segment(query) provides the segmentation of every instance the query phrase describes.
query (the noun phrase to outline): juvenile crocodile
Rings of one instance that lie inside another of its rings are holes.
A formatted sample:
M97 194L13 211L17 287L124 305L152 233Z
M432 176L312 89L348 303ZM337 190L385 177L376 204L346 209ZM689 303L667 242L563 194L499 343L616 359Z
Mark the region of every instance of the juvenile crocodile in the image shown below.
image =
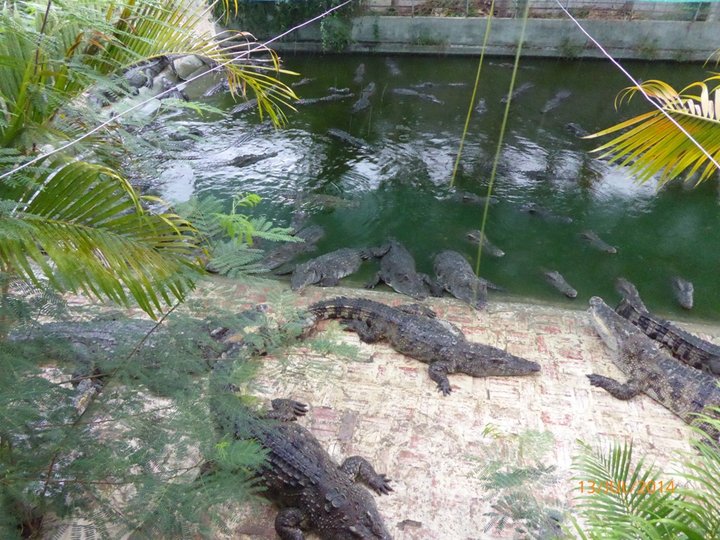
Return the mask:
M593 247L601 251L611 254L616 254L618 250L616 247L609 244L600 238L593 230L587 230L580 233L580 237L585 240Z
M317 319L340 319L366 343L374 343L385 339L398 352L429 364L429 376L437 385L439 391L446 395L452 391L447 374L462 373L475 377L496 376L515 376L528 375L540 371L540 366L536 363L516 356L491 346L467 341L461 330L447 321L438 320L432 310L418 305L408 305L395 308L366 299L338 297L333 299L317 302L309 307L308 311Z
M483 252L491 256L499 258L505 256L505 252L496 246L488 239L486 235L479 230L470 230L466 236L472 243L483 246L482 247Z
M715 378L683 364L660 349L659 345L650 339L632 324L614 311L597 296L590 299L590 312L592 324L604 342L613 351L613 361L628 378L628 382L623 384L614 379L596 374L587 375L592 385L602 388L618 399L627 400L641 393L646 394L688 423L694 422L698 413L709 412L704 410L707 406L720 407L720 389ZM720 441L720 433L705 426L714 441Z
M439 284L453 296L467 303L476 309L483 309L487 304L487 289L501 290L501 288L487 280L476 276L472 268L463 255L455 251L445 250L436 255L434 262L434 268Z
M670 322L651 313L642 301L635 286L625 279L619 278L616 283L617 290L622 294L623 298L616 308L616 312L636 326L651 338L665 345L674 357L694 368L716 375L720 375L720 347L685 331Z
M366 284L366 288L374 288L379 282L384 282L394 290L418 300L424 300L431 292L440 295L443 290L426 274L417 272L414 258L404 246L394 239L387 243L388 250L382 257L380 261L380 269L371 281Z
M569 298L577 298L577 290L570 286L563 276L557 271L545 271L544 275L547 281L555 288Z
M307 286L316 283L322 286L334 286L338 284L339 280L355 272L360 268L362 261L374 257L379 257L384 253L383 248L357 249L353 248L341 248L308 261L297 266L292 273L291 286L292 290L301 290Z

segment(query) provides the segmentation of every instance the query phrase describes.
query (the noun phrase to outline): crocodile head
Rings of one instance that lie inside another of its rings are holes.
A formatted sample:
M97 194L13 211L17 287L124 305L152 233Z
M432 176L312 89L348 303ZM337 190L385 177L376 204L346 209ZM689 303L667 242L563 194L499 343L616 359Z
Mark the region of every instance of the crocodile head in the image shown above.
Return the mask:
M619 315L611 308L599 297L592 297L589 302L590 306L589 313L591 317L591 323L607 347L614 351L618 351L630 336L639 333L633 325L625 319Z
M322 276L318 273L316 269L307 264L302 264L297 266L292 275L291 280L291 289L295 291L304 289L307 286L319 282Z
M399 273L386 280L387 285L389 286L397 292L411 297L417 300L422 300L428 297L429 293L424 281L422 277L416 273Z

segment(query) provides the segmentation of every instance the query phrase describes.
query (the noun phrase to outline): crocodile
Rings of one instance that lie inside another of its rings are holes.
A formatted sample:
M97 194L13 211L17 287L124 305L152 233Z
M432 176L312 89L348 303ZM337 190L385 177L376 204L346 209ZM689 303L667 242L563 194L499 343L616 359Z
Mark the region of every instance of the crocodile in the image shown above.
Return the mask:
M578 124L571 122L565 125L565 128L572 134L579 138L585 137L589 134L588 131Z
M323 540L391 540L390 535L370 493L361 483L381 495L391 493L390 480L383 474L378 474L367 460L359 456L348 457L339 467L312 433L294 421L308 413L308 405L289 399L273 399L270 410L263 412L252 409L236 395L233 373L235 366L259 355L265 354L284 341L298 339L297 323L301 322L307 331L312 321L290 321L275 329L260 305L240 315L250 325L234 335L226 328L215 329L211 333L216 340L229 346L213 365L210 375L210 409L219 438L229 434L240 440L254 440L265 451L265 459L254 472L264 490L259 493L280 508L275 520L275 529L281 540L303 540L306 532L314 532ZM215 465L210 461L203 466L201 477L214 471Z
M559 291L569 298L573 298L573 299L577 297L577 290L570 286L562 275L557 271L545 271L544 274L546 281Z
M361 340L367 343L374 343L384 339L398 352L425 363L429 364L429 375L443 395L450 395L451 389L448 374L461 373L475 377L496 376L515 376L530 375L541 370L537 363L518 357L492 346L467 341L462 331L451 323L437 319L434 312L427 307L415 304L393 307L367 299L339 297L314 303L308 309L309 313L317 319L341 319L350 330L357 332Z
M385 61L386 66L390 74L395 77L401 75L402 73L397 63L394 59L390 58L386 58Z
M521 206L520 210L534 216L539 217L546 221L564 223L568 224L573 222L572 218L568 216L558 215L545 208L540 206L533 202L529 202Z
M460 202L468 204L476 204L482 206L489 204L493 205L498 203L500 201L495 197L491 197L481 196L470 192L462 191L458 191L453 194L452 198Z
M361 149L369 149L369 144L362 139L353 136L343 130L335 128L330 128L327 132L328 135L349 145Z
M623 298L616 308L616 312L636 326L649 337L665 345L674 357L694 368L716 375L720 375L720 347L708 341L702 339L683 330L672 323L653 314L649 311L641 299L635 286L624 278L619 278L616 283L618 291L622 294Z
M356 113L361 111L369 107L370 103L369 99L375 94L376 90L376 85L374 82L370 82L361 92L359 99L354 103L351 109L351 113Z
M346 93L332 93L326 96L319 97L315 98L301 98L294 102L295 105L303 106L308 105L313 105L319 103L325 103L329 102L340 101L353 97L355 95L352 93Z
M672 280L671 280L673 291L678 302L682 307L689 310L693 308L694 302L694 286L692 282L686 280L679 276L673 276Z
M325 233L324 229L317 225L310 225L299 230L294 236L303 240L303 242L294 242L282 244L267 252L261 261L262 266L270 270L275 270L287 263L301 253L309 252L316 249L316 243L324 237Z
M275 520L275 530L281 540L303 540L306 532L314 532L323 540L392 540L370 492L361 483L372 489L378 494L389 494L392 490L389 479L383 474L379 474L365 458L358 456L348 457L339 467L311 432L296 423L296 419L305 415L309 408L305 404L289 399L275 399L271 401L272 410L262 413L252 413L232 394L227 391L228 401L215 400L214 410L224 412L215 416L220 428L226 432L231 430L237 439L257 441L267 455L256 474L263 489L260 493L280 508ZM203 475L213 471L212 463L204 468Z
M353 80L356 84L361 84L364 78L365 72L365 64L361 62L356 69L355 74Z
M544 114L556 108L564 101L571 96L571 91L563 89L558 91L550 100L548 100L541 110L541 113Z
M429 294L434 293L439 296L443 290L427 275L416 271L414 258L402 244L393 239L387 243L388 250L382 257L380 261L380 269L371 281L366 284L366 288L374 288L378 283L383 282L399 293L410 296L415 299L420 300L427 298Z
M694 422L698 413L718 414L704 409L708 406L720 408L720 390L714 377L685 365L663 351L658 344L648 337L634 325L614 311L599 296L590 299L590 313L592 324L604 342L613 351L613 362L629 378L627 383L621 383L614 379L596 374L588 375L591 385L604 389L618 399L627 400L639 394L644 393L688 423ZM720 441L720 433L707 426L703 426L715 442Z
M452 295L477 309L483 309L487 304L487 289L503 290L498 286L485 279L476 276L472 268L463 255L455 251L445 250L436 255L434 262L434 268L439 284Z
M517 98L531 89L535 86L534 83L527 82L522 84L511 93L510 96L503 97L501 100L501 103L506 103L511 100L513 100Z
M618 251L616 247L609 244L600 238L593 230L587 230L580 233L580 237L588 242L594 248L609 254L616 254Z
M471 230L466 235L469 240L475 244L480 245L481 243L483 252L491 256L499 258L505 256L505 252L496 246L488 239L486 235L479 230Z
M397 95L415 97L434 103L439 104L445 103L432 94L422 93L412 89L406 88L396 88L392 89L392 93Z
M384 252L382 248L357 249L353 248L341 248L310 260L297 266L293 271L291 278L291 289L296 290L303 290L306 286L317 283L321 286L334 286L338 284L339 280L355 272L360 268L362 261L370 258L382 256Z

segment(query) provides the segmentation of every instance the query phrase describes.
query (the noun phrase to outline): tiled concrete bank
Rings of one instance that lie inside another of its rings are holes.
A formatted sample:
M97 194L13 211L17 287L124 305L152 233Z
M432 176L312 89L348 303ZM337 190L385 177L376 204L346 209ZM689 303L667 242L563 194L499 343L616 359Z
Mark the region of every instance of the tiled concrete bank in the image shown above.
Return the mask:
M352 19L352 42L347 52L474 55L481 53L486 24L486 18L370 16L363 16ZM626 59L704 61L720 46L720 20L695 22L647 20L604 20L589 19L581 21L583 27L615 57ZM528 19L523 48L523 56L603 58L602 52L596 48L570 19ZM493 55L514 55L521 32L522 19L493 18L486 53ZM319 24L292 33L285 41L273 43L273 48L283 51L319 51L321 43Z
M439 395L427 374L426 365L396 353L385 344L365 345L352 333L342 333L341 339L360 348L359 360L319 355L300 345L289 359L265 358L260 380L262 397L289 397L309 403L312 409L301 423L310 429L338 461L353 454L363 455L392 478L395 492L377 502L394 537L399 540L514 538L512 527L504 531L486 530L492 501L478 474L486 462L500 457L492 453L498 442L482 432L491 424L501 433L522 433L530 430L549 431L555 440L543 464L557 466L553 481L536 488L532 495L543 501L554 499L566 506L578 482L571 479L569 469L579 438L594 445L633 438L637 448L661 464L669 463L674 450L689 450L687 426L678 418L645 396L626 402L617 401L603 391L590 387L585 375L592 372L617 376L621 375L589 323L585 312L535 305L493 302L486 311L476 313L454 299L431 299L426 302L442 317L459 325L471 340L490 344L540 363L543 372L533 377L476 379L463 375L451 375L453 393L447 397ZM234 517L235 533L246 539L273 539L274 509L268 504ZM234 309L265 300L269 291L255 292L219 280L202 294L210 306L217 302ZM360 294L390 304L406 303L400 295L359 290L311 288L295 301L301 306L327 296ZM672 468L666 468L669 481Z

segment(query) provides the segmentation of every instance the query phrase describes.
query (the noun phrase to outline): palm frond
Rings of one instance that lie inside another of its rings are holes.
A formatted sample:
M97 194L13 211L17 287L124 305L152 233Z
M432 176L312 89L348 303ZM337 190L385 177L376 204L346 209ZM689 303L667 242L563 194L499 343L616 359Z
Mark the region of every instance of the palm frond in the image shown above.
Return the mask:
M591 138L622 132L613 139L593 150L602 157L629 167L641 183L657 175L661 184L681 175L690 176L699 172L699 182L708 179L718 168L677 126L675 121L690 135L717 161L720 156L720 75L715 75L700 82L692 83L679 92L663 81L653 80L647 81L638 86L627 88L618 95L616 106L628 101L642 89L672 120L657 110L639 115L586 137Z
M661 479L655 466L646 466L642 458L633 464L633 444L614 445L606 452L595 450L581 442L581 452L574 461L573 468L579 475L574 479L581 493L577 496L578 506L586 520L591 533L589 538L638 538L647 539L674 538L666 520L673 517L673 508L671 501L678 500L678 496L672 491L657 492L654 488L652 493L644 487L649 485L658 486Z
M208 268L220 274L234 278L267 272L267 268L260 264L264 251L251 248L244 244L231 241L217 243L214 247L210 261L208 263Z
M195 231L188 222L173 214L151 214L144 211L140 200L125 179L108 168L83 162L75 162L61 167L53 174L45 178L41 188L28 194L15 213L0 217L0 264L32 283L39 283L39 275L43 275L59 290L81 291L97 298L107 298L124 305L132 299L151 316L174 299L182 299L193 286L194 268L188 257L196 247Z

